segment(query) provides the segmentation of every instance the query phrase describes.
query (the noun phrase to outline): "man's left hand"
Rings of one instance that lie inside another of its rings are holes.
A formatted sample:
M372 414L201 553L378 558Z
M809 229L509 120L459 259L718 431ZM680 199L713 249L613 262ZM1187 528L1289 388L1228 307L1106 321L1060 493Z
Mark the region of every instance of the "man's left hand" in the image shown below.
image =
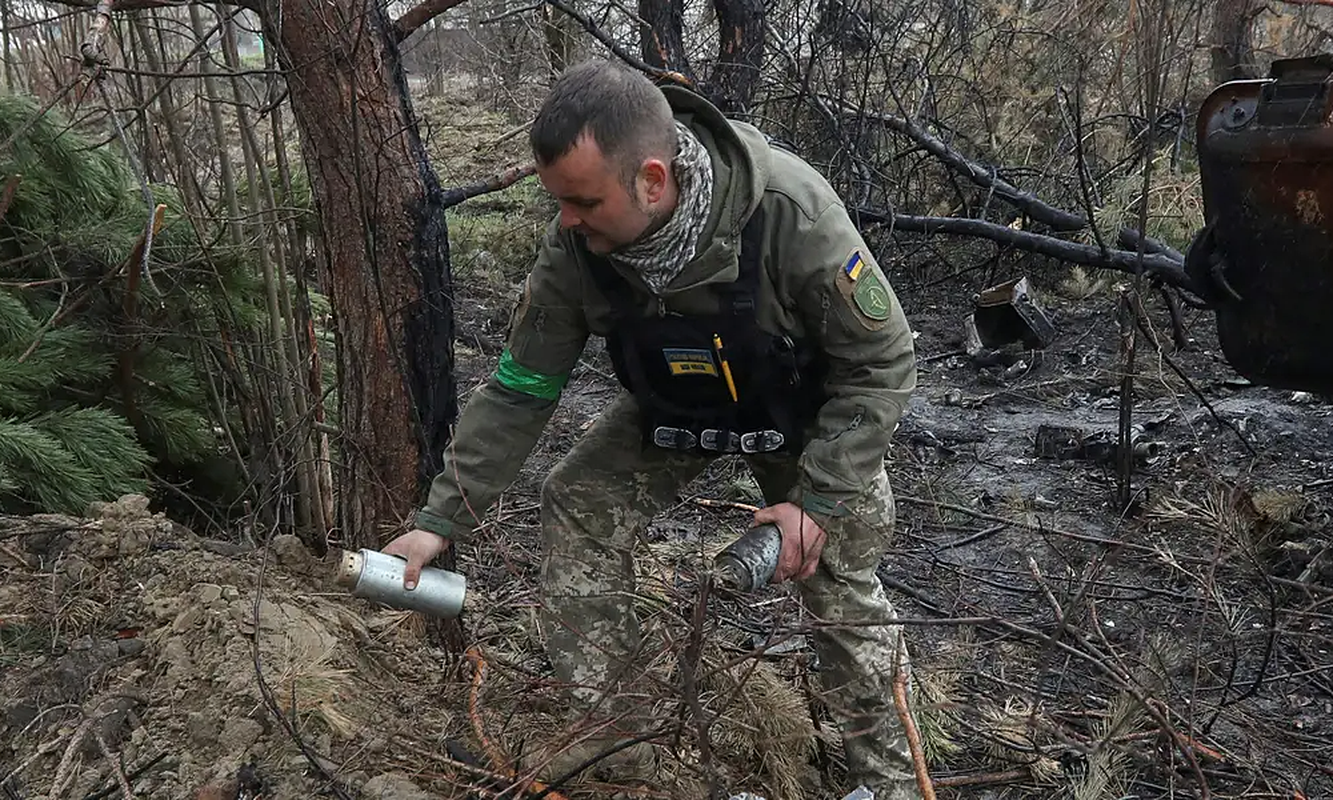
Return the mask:
M779 527L782 536L781 547L777 568L771 580L772 584L781 583L791 579L804 580L814 574L827 536L822 528L798 506L787 501L776 505L759 509L755 514L754 520L756 524L774 523Z

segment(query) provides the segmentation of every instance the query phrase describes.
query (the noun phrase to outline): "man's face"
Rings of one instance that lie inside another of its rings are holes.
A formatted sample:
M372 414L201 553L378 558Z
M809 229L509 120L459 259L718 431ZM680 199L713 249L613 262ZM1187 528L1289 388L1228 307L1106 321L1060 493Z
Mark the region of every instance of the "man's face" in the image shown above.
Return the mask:
M654 175L662 172L661 161L647 161L635 177L632 193L616 163L605 157L595 140L584 133L570 151L555 161L537 169L542 184L559 201L561 225L582 235L589 251L599 254L606 254L639 238L662 211L661 204L662 187L655 185Z

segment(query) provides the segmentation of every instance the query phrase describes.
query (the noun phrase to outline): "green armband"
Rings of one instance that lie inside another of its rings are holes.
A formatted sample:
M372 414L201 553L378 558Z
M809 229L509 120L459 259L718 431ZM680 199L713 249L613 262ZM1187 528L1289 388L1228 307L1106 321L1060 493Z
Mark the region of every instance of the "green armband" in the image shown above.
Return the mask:
M569 373L554 375L543 374L519 365L513 358L510 351L507 347L501 354L495 376L498 383L505 388L524 394L548 400L557 400L569 377Z

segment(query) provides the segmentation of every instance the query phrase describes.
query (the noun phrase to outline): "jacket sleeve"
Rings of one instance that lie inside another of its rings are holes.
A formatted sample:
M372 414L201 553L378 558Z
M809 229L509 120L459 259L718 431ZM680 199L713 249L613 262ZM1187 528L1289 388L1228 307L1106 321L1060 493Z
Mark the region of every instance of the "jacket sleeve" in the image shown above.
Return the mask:
M512 483L558 403L559 396L586 343L588 332L583 305L580 273L575 259L566 249L555 222L549 230L511 318L509 336L495 371L464 407L443 460L443 469L434 479L424 506L416 513L415 526L450 539L466 540L497 498Z
M797 305L827 359L829 370L825 386L826 398L799 458L799 481L789 498L822 524L845 513L847 504L870 489L887 453L892 435L915 387L917 376L913 335L897 297L841 204L833 203L815 220L801 222L794 266L801 277L796 293Z

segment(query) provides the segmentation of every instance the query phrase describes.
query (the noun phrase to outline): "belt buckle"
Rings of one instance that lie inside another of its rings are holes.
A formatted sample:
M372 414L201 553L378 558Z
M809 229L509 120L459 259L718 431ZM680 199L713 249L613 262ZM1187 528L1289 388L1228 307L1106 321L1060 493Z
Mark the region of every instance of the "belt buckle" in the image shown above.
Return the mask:
M764 453L776 451L785 444L785 437L781 432L774 430L763 430L742 434L740 438L740 446L743 453Z
M741 436L733 431L718 429L705 429L700 436L700 446L707 450L717 452L733 453L741 450Z
M695 448L698 444L698 440L694 433L686 429L664 426L658 426L653 431L652 440L656 446L668 449L683 450L689 450Z

